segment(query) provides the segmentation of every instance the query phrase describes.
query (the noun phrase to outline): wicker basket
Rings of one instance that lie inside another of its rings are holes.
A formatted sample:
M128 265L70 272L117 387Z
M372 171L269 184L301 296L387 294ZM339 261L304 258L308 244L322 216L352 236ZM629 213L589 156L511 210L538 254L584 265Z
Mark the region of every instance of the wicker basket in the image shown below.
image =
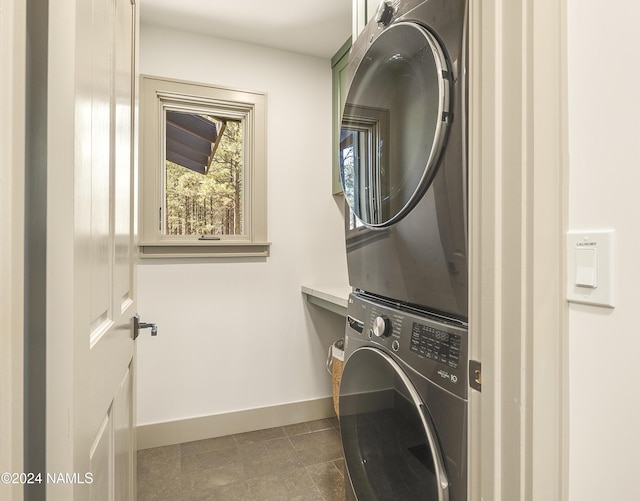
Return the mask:
M327 369L331 376L334 408L336 414L339 419L339 395L340 385L344 364L344 340L340 340L330 346L327 359Z

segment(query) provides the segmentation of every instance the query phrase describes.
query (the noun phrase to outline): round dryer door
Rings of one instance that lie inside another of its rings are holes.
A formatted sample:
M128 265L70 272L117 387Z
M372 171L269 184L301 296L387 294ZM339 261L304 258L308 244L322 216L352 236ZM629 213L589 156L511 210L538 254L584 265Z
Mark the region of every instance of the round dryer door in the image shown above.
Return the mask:
M431 32L416 23L402 22L390 26L376 38L365 53L356 70L349 88L342 119L340 141L340 155L341 175L345 197L354 213L367 227L386 227L401 219L413 208L433 180L441 152L445 145L450 114L451 73L443 50L439 42Z
M360 500L398 500L447 501L449 497L449 486L437 438L429 413L414 387L398 364L387 354L375 348L364 347L357 350L350 356L345 364L340 387L340 425L347 472L356 498Z

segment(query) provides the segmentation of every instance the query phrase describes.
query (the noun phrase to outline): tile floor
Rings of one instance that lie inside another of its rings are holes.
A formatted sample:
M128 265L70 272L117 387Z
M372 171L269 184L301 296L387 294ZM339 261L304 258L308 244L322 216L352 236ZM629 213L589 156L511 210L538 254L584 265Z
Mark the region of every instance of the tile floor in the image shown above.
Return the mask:
M314 421L228 436L197 441L138 451L137 462L138 488L138 501L207 501L211 500L248 501L269 501L273 500L292 501L344 501L343 459L337 418Z

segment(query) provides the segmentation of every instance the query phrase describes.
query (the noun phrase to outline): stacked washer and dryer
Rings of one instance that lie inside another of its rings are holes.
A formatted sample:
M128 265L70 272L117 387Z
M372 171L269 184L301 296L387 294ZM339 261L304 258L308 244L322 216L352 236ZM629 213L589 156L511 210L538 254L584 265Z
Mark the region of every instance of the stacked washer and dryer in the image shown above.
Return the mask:
M467 178L467 0L386 0L351 48L348 71L350 83L342 120L340 152L341 176L348 209L345 220L347 258L350 284L354 290L349 299L345 341L345 362L340 389L340 422L347 474L347 499L384 500L467 501L468 337Z

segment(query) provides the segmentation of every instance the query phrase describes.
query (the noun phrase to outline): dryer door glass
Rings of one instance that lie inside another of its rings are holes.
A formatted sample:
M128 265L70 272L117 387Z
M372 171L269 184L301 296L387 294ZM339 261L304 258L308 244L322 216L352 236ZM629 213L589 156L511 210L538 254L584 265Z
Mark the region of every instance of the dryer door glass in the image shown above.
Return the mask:
M389 226L403 217L413 208L433 180L440 155L445 143L450 117L450 73L444 52L436 38L426 29L416 23L398 23L386 29L369 47L356 70L348 92L341 125L340 152L341 175L345 196L354 214L366 225L372 227Z
M347 471L355 494L359 500L394 499L402 500L443 501L448 499L448 483L437 438L428 411L411 383L398 364L380 350L364 347L355 351L345 364L340 387L340 424Z

